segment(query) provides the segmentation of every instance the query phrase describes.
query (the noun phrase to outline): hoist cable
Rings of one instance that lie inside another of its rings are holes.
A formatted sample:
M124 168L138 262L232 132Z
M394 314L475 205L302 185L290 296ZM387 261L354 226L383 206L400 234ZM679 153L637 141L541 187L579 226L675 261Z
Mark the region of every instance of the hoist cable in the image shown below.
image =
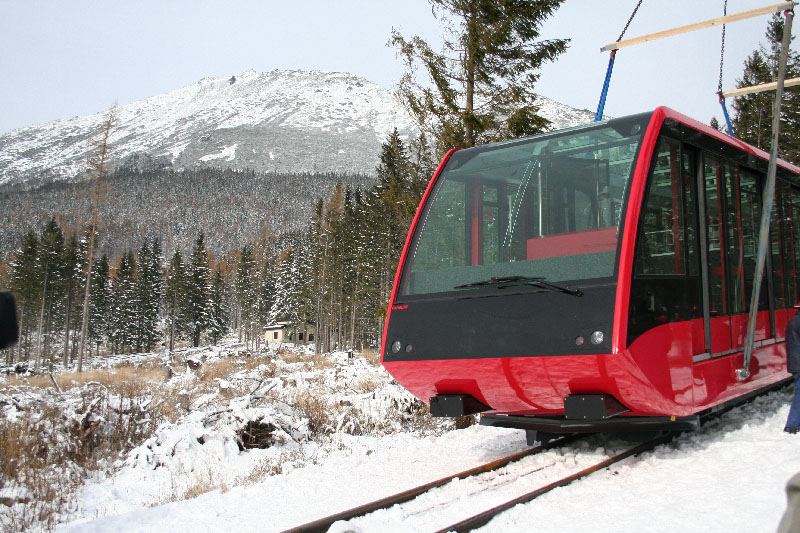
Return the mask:
M639 1L633 11L622 31L617 40L617 42L621 41L628 28L637 12L642 3L643 0L639 0Z
M728 112L725 99L722 92L724 56L725 45L726 25L722 24L722 33L720 55L720 61L718 85L718 90L717 92L719 100L728 131L729 136L734 136L733 128L729 113ZM727 16L727 0L724 0L723 16Z
M722 36L721 40L720 61L719 74L718 87L718 93L722 93L723 75L724 54L725 46L726 24L722 24ZM724 0L723 16L727 16L727 0Z

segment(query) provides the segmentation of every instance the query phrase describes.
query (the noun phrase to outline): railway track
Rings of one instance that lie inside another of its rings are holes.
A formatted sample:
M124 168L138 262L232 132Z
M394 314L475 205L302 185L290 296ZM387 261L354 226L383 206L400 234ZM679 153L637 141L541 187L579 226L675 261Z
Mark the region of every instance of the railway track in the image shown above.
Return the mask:
M574 442L583 436L569 436L552 441L545 445L540 445L506 457L399 493L286 530L282 533L324 533L336 522L350 520L412 500L436 488L441 487L453 481L495 471L533 455ZM629 457L646 452L672 439L675 434L669 433L632 447L609 458L542 486L440 530L436 533L442 533L447 531L466 532L485 525L495 516L517 505L528 502L556 488L564 486ZM538 472L546 469L547 465L536 468L528 474Z

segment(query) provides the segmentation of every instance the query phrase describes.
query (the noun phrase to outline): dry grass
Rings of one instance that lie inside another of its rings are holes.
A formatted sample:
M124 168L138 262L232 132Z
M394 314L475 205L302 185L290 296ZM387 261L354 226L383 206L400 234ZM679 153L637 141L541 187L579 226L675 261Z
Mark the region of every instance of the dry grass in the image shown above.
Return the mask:
M14 422L4 419L0 420L0 488L18 491L18 497L5 500L0 508L0 529L7 531L21 531L33 529L52 530L58 525L60 511L73 505L82 479L82 466L90 462L86 447L74 441L74 434L65 436L71 441L72 446L53 446L53 435L43 432L41 423L37 424L26 417ZM61 416L60 410L49 410L41 415L46 425L57 423ZM13 505L18 502L25 505Z
M382 382L375 378L367 377L363 377L356 380L352 383L351 388L355 393L362 394L371 393L375 391L382 386Z
M153 383L163 382L166 378L168 370L162 366L146 366L142 367L119 366L107 369L98 369L81 372L60 373L51 379L50 375L27 376L9 376L6 382L6 387L30 386L38 388L55 388L53 378L62 391L68 391L77 387L81 387L89 383L99 383L113 392L130 396L138 392L151 389Z
M213 480L207 479L195 479L195 481L189 486L180 499L181 500L193 499L218 488L214 485Z
M294 399L294 405L299 410L309 419L309 429L313 435L322 435L327 434L333 431L332 422L330 415L330 405L324 394L308 390L296 392Z
M170 395L162 386L168 373L165 367L159 365L139 367L123 366L80 373L67 373L53 376L63 394L42 393L42 401L19 404L20 415L16 421L0 418L0 488L25 488L19 493L24 505L0 506L0 529L10 531L33 529L52 530L57 524L60 513L74 505L77 490L86 471L105 469L118 457L150 436L161 421L177 414L178 409ZM8 379L5 390L12 395L20 392L13 387L34 387L52 391L56 389L49 375Z
M234 486L246 486L258 483L271 476L285 473L287 465L308 463L309 458L305 456L301 449L294 449L286 450L275 456L262 459L256 466L245 475L237 477L234 482ZM318 463L312 459L310 463L315 464Z
M228 379L237 372L242 371L249 371L267 363L266 359L254 357L231 357L203 364L198 370L197 375L199 382L203 384L216 383L216 379ZM268 368L265 375L270 378L275 372L274 365L269 364Z
M376 350L368 349L361 353L362 356L370 362L373 366L380 366L380 358L381 360L380 352Z
M300 352L284 351L279 353L281 358L284 362L289 364L294 363L304 363L317 370L319 370L333 367L334 363L329 354L309 354Z

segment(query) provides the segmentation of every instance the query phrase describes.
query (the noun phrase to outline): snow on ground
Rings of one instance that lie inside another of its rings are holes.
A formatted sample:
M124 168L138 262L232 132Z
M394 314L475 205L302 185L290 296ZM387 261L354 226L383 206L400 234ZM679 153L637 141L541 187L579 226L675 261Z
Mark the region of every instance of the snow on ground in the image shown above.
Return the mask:
M313 366L301 359L314 357L308 353L290 363L273 357L268 364L243 369L215 382L218 392L195 395L185 416L160 426L153 435L119 461L113 473L96 476L82 487L72 519L57 530L70 532L99 531L198 532L209 531L280 531L527 449L523 431L474 426L455 431L414 411L416 403L379 367L360 357L340 353L327 356L333 364ZM736 531L747 532L774 531L786 506L784 483L800 469L800 436L783 433L791 390L783 389L756 399L653 451L625 461L504 513L485 526L483 531ZM597 436L547 452L533 455L500 470L453 482L409 502L331 527L333 532L433 531L616 454L631 444L615 438ZM269 448L239 450L234 429L253 419L272 424L274 441ZM325 390L333 391L324 400L324 429L304 402ZM189 371L171 377L170 384L193 387L193 375ZM222 355L217 351L194 356L207 362Z

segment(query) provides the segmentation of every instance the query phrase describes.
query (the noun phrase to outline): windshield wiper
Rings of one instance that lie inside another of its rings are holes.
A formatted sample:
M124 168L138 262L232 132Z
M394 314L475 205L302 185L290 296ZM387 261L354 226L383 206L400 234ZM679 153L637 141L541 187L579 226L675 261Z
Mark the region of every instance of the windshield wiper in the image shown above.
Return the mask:
M542 277L516 276L508 276L504 277L493 277L487 280L479 281L457 286L453 289L460 289L495 286L500 289L516 286L529 285L545 289L572 295L579 297L583 295L582 290L569 287L557 285L546 281L546 278Z

